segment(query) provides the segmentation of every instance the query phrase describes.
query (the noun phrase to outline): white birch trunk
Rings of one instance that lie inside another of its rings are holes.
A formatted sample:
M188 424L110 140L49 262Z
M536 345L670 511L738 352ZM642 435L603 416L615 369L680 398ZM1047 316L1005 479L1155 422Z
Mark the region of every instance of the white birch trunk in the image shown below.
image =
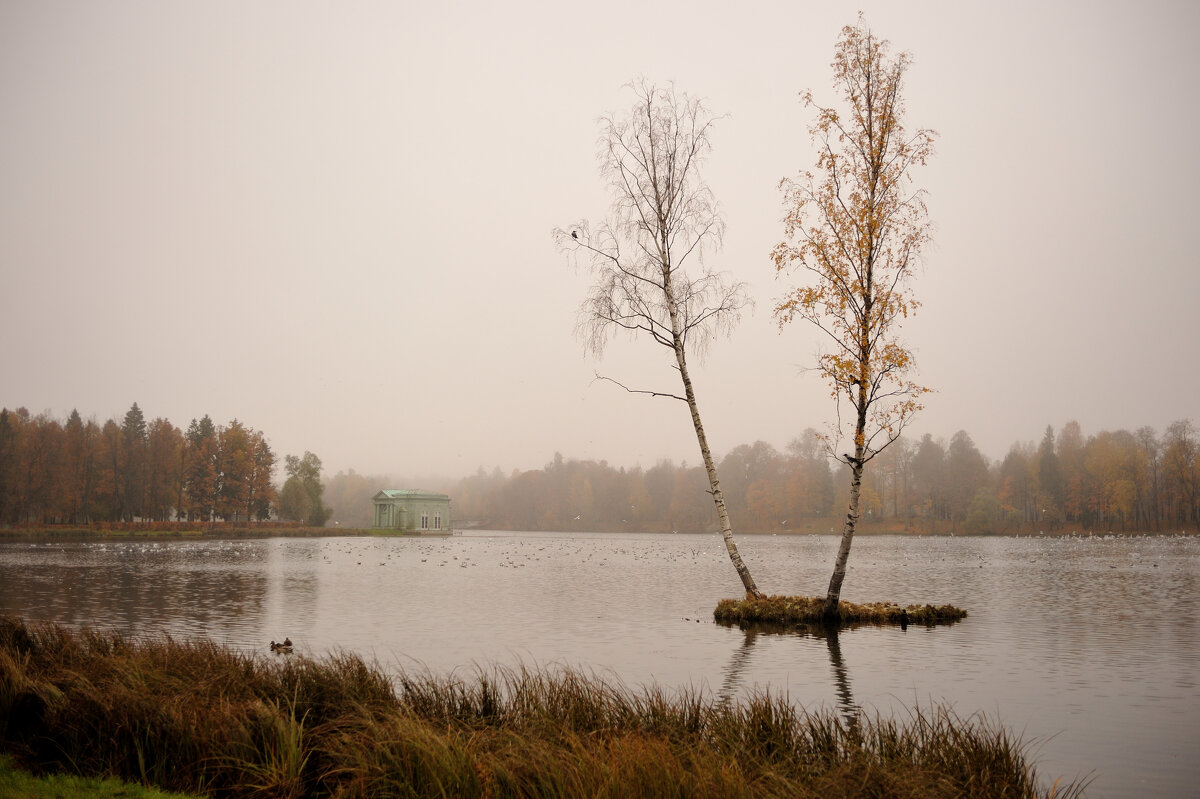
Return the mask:
M674 351L702 458L710 486L710 490L718 515L723 541L735 569L744 586L747 598L758 598L762 596L742 558L733 537L731 524L720 487L715 465L701 420L695 395L686 362L686 351L679 327L677 311L673 302L667 303L672 327ZM671 298L670 270L664 269L666 295Z

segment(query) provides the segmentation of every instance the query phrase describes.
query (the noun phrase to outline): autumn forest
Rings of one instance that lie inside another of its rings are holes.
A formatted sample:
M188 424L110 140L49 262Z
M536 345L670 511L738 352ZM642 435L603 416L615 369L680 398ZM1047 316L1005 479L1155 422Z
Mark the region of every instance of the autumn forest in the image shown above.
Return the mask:
M148 422L136 402L120 422L111 418L101 426L94 419L84 420L76 410L63 422L43 413L32 417L26 409L0 410L0 524L82 524L137 521L246 522L278 518L323 525L329 513L321 502L320 461L311 453L284 459L286 478L281 488L273 484L277 459L264 434L234 420L224 426L215 425L208 416L192 421L184 432L163 417Z
M322 478L320 459L311 453L278 459L263 433L236 421L216 426L207 415L181 429L162 417L147 422L136 402L122 420L85 420L74 410L65 421L22 409L0 411L0 524L80 524L122 521L204 521L255 522L282 518L321 526L328 520L346 528L371 526L371 496L382 488L419 487L451 493L455 524L469 523L493 529L686 532L712 530L716 521L703 467L664 460L650 467L628 468L556 455L543 469L524 471L480 470L459 480L376 477L349 471ZM960 431L949 440L900 438L882 453L863 481L863 531L977 534L1079 531L1147 532L1197 530L1200 519L1200 440L1193 422L1180 419L1160 433L1148 427L1086 434L1076 422L1045 430L1037 442L1015 443L1001 461L991 460L978 450L967 431ZM846 505L846 484L811 429L793 439L782 452L763 441L737 446L719 459L719 474L735 529L746 532L833 532Z
M1193 423L1179 420L1160 434L1148 427L1085 435L1077 423L1069 423L1056 433L1047 427L1039 443L1014 444L1002 461L991 461L977 449L968 433L959 431L948 443L927 435L916 441L901 437L884 451L863 479L863 531L977 534L1084 531L1145 532L1196 530L1200 514L1200 448ZM452 494L456 524L468 520L489 528L526 530L689 531L714 530L717 524L703 466L662 461L652 467L618 468L603 462L573 460L557 455L541 470L507 472L482 470L453 484L436 486ZM847 482L824 452L814 431L808 429L781 451L762 441L736 447L718 461L721 484L735 528L743 532L836 532L846 507ZM326 481L326 497L341 525L369 525L370 496L387 481L348 472Z

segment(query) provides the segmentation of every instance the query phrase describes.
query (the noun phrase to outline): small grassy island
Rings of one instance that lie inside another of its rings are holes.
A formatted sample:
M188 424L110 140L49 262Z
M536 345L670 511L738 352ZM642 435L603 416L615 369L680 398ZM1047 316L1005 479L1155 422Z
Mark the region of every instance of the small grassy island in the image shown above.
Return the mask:
M847 719L833 711L804 711L777 693L757 694L735 702L722 702L702 690L633 689L569 669L483 668L467 678L387 673L348 652L321 658L241 652L207 640L140 639L0 617L0 755L7 758L0 777L12 782L15 768L36 775L67 774L110 778L203 796L238 797L661 797L882 797L1056 797L1080 795L1081 785L1050 785L1038 779L1020 739L983 717L960 718L947 708L920 709L898 720L863 714Z
M714 612L714 619L721 623L744 626L758 624L790 626L824 625L828 623L824 616L825 597L785 596L775 595L753 598L720 600ZM875 603L861 604L839 601L836 625L843 626L866 624L885 625L931 625L952 623L967 617L967 611L950 605L934 606L929 604L901 606L891 603Z

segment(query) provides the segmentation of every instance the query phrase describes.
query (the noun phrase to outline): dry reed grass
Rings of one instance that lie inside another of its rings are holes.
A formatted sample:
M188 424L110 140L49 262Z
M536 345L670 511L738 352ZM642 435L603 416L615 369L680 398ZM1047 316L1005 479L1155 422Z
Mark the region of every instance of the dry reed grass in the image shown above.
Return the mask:
M142 639L0 618L0 746L33 771L116 776L169 789L226 797L870 797L1045 796L1019 740L982 717L959 718L946 709L916 712L906 721L866 717L845 721L832 712L805 712L777 694L758 694L738 703L723 703L696 689L670 694L653 687L636 691L573 670L481 669L470 679L401 675L395 684L382 670L349 653L320 659L247 655L204 640ZM1077 795L1082 787L1074 784L1054 796Z

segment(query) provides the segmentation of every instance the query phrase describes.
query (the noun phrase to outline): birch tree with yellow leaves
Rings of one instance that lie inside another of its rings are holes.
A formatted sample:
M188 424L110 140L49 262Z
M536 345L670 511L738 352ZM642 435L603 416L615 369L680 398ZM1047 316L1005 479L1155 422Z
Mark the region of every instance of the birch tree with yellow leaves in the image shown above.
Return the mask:
M727 551L749 598L761 595L737 548L714 461L701 418L687 356L700 354L713 338L730 330L748 301L744 284L712 270L704 262L705 253L720 247L724 224L716 199L702 177L701 167L711 149L710 133L715 120L699 99L639 79L631 85L636 100L628 115L603 118L599 149L600 167L613 195L612 217L594 228L585 221L552 232L560 250L588 267L595 279L580 309L579 331L589 351L601 355L610 336L626 333L668 349L670 362L682 381L678 389L633 389L611 380L628 391L679 400L688 406Z
M923 129L909 133L904 126L903 79L912 59L906 52L892 57L888 41L875 37L860 15L857 25L843 28L832 65L838 106L819 105L811 91L802 92L803 103L817 113L809 132L818 151L816 169L780 183L785 196L785 240L771 252L778 276L795 274L805 281L785 293L773 312L780 327L800 319L818 329L822 343L816 368L829 385L838 416L824 440L829 454L851 468L850 494L841 539L823 610L827 618L835 617L859 513L864 466L900 436L928 389L912 381L913 356L898 337L901 322L918 308L909 281L931 233L923 191L913 188L910 172L931 157L935 132Z

